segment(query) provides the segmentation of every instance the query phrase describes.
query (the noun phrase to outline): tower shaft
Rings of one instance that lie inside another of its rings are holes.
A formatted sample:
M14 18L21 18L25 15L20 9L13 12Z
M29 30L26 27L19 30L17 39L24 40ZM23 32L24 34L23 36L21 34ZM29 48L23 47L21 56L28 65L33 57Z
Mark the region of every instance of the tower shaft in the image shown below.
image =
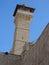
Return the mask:
M32 17L33 13L31 11L30 13L30 8L28 8L22 5L18 5L16 9L17 12L15 13L14 14L15 17L14 22L16 26L15 28L14 41L13 47L12 50L13 55L14 54L21 55L22 53L25 49L26 47L26 49L30 48L28 47L27 43L28 45L28 40L29 36L30 24L29 26L31 19L32 21ZM26 46L24 45L27 45L27 48ZM25 46L25 48L23 47Z

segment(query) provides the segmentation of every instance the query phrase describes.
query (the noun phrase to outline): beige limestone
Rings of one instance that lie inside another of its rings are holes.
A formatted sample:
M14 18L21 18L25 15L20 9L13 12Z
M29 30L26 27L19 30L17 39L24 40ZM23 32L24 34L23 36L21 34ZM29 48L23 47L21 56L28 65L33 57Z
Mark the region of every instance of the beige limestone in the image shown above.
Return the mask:
M16 40L20 41L18 40L22 41L27 42L29 37L29 30L25 30L21 28L16 28L15 35L15 40Z
M28 29L29 29L29 24L28 25L25 24L27 22L28 23L28 21L26 21L26 18L24 18L26 22L22 24L27 26L26 27L24 26L24 27L21 27L22 19L21 19L21 23L19 23L20 20L19 21L17 20L17 21L15 21L15 23L17 25L17 28L15 29L14 44L11 53L8 53L8 54L7 53L0 53L0 65L49 65L49 22L48 24L38 39L37 39L37 41L35 42L35 45L33 41L32 44L31 44L28 42L28 36L30 34L26 35L26 33L29 33ZM22 33L25 30L25 33L24 34ZM24 38L21 36L24 35ZM28 32L26 32L27 30ZM25 39L25 37L27 38ZM11 53L13 53L12 55ZM22 14L22 12L21 13ZM23 31L21 32L21 31ZM22 34L20 35L20 34ZM17 35L19 35L17 36ZM22 38L20 39L20 38ZM23 13L24 13L24 12ZM18 22L17 21L18 21ZM20 26L20 27L19 27ZM20 32L20 33L19 32ZM19 51L18 51L19 50Z
M32 18L33 13L31 13L31 12L27 10L28 11L20 10L18 9L16 14L15 17L14 22L16 26L15 29L14 40L13 47L11 53L14 54L21 55L24 50L24 48L29 48L29 47L26 42L28 42L29 36L30 23L30 22ZM26 46L28 47L25 47Z
M12 48L13 49L12 52L13 52L13 54L9 53L8 54L5 54L5 53L0 53L0 65L49 65L49 24L46 27L42 33L33 46L30 46L31 44L25 42L25 43L22 40L21 43L19 43L20 41L15 40L15 42L14 42L15 44L14 45L15 45L14 48ZM18 52L15 49L17 49L18 48L19 49L21 47L21 49L18 51ZM19 43L18 45L17 48L15 48L16 47L16 43ZM22 51L23 50L22 54L21 55L19 51ZM20 55L16 55L15 52L17 52L18 54L20 54ZM29 46L32 48L29 48ZM25 44L24 46L23 43ZM22 45L20 45L22 43ZM14 52L13 50L15 50ZM22 47L23 46L23 48ZM23 43L22 42L23 42ZM29 44L29 45L28 44Z

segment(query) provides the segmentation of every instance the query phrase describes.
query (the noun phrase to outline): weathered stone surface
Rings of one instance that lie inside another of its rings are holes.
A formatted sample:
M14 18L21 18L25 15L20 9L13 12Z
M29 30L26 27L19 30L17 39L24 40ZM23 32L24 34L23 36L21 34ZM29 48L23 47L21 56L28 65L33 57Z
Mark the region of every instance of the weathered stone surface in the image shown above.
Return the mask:
M24 54L23 59L22 58L23 64L21 65L49 65L49 23L44 30L41 35L36 42L32 48L28 51L26 52L28 53Z
M18 55L10 54L6 55L5 53L0 53L0 65L49 65L49 23L44 30L41 35L33 46L34 47L32 47L28 50L22 53L22 55Z
M19 56L11 54L7 54L7 55L4 53L0 53L0 65L21 65L21 56Z
M24 10L25 6L24 6L24 9L22 5L22 9L21 9L21 5L19 9L17 9L17 12L15 13L15 19L14 19L14 23L15 23L16 27L15 26L14 43L13 43L13 47L11 52L13 54L21 55L24 50L23 49L27 41L28 42L28 39L29 39L29 29L30 29L30 23L32 19L32 16L33 16L33 12L30 12L30 7L28 12L28 9ZM27 7L26 8L27 8ZM20 9L21 9L21 10Z

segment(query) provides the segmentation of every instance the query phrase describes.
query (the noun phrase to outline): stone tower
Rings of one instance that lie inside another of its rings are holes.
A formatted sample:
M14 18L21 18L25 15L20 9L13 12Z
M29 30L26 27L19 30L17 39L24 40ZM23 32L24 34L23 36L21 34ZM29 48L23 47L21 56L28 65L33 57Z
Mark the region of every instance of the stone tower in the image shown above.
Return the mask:
M33 8L27 7L23 5L17 5L13 15L15 18L14 17L14 22L16 27L15 28L14 41L13 47L11 53L19 55L21 55L22 51L23 52L25 44L26 46L27 44L29 36L29 34L30 24L29 26L31 19L32 21L32 17L35 9ZM27 48L28 47L26 47L26 48Z

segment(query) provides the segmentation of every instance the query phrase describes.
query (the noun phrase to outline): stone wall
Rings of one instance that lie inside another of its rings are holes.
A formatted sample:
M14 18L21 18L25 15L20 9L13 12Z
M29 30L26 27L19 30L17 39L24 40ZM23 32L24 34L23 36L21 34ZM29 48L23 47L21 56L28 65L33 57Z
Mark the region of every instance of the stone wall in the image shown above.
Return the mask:
M0 53L0 65L21 65L21 56L14 55L10 54Z
M24 54L22 56L22 60L23 64L21 65L49 65L49 24L48 24L38 39L32 48Z
M0 65L49 65L49 23L44 30L41 35L33 46L33 47L28 50L27 51L22 53L22 55L16 55L10 54L0 53Z

